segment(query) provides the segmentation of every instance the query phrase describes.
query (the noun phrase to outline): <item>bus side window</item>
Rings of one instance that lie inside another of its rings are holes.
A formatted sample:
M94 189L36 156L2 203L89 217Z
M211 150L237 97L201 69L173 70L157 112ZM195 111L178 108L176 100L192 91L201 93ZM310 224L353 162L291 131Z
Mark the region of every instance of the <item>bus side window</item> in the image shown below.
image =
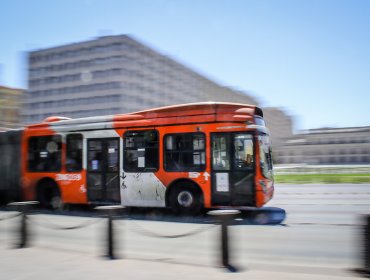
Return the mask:
M69 134L68 136L67 134L66 161L66 170L69 172L78 172L82 170L82 144L83 138L81 134Z
M205 168L205 135L202 133L180 133L176 134L170 134L166 135L164 143L165 147L165 161L164 165L166 171L180 172L187 171L203 171Z
M61 167L61 147L62 147L60 135L56 135L52 136L48 136L30 137L28 143L28 170L32 172L53 172L60 171Z
M234 138L235 155L234 156L234 168L239 169L243 169L248 168L246 169L254 168L254 150L253 139L252 135L248 134L236 134Z
M127 131L124 135L124 164L123 162L124 171L129 172L154 172L158 170L159 166L159 141L158 132L155 130L150 130L148 131Z

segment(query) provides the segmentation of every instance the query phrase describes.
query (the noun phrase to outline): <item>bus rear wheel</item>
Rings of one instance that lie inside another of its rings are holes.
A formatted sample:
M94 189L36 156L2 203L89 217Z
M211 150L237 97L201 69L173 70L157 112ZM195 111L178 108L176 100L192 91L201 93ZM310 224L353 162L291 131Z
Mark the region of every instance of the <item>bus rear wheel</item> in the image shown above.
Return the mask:
M191 215L195 215L199 213L202 208L203 204L203 200L202 198L201 191L193 184L189 182L182 182L184 183L177 184L172 190L170 194L169 200L172 211L176 214Z
M50 205L53 210L61 211L64 210L65 206L65 204L64 204L60 194L59 189L54 189L54 192L50 202Z
M64 209L64 205L58 185L53 181L49 180L42 182L38 188L38 191L37 198L40 203L41 206L50 209L58 211L62 211Z

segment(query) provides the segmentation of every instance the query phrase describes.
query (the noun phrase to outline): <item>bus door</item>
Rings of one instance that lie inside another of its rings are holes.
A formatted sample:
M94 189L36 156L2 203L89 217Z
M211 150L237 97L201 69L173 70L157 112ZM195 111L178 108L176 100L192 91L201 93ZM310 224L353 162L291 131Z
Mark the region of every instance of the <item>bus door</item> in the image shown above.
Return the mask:
M95 203L120 203L119 169L119 145L120 141L119 138L101 138L97 139L87 139L87 193L89 201Z
M212 174L211 178L212 188L212 205L217 206L250 206L254 205L255 196L254 185L254 172L255 168L254 155L254 147L253 134L240 132L242 133L211 133L212 149Z

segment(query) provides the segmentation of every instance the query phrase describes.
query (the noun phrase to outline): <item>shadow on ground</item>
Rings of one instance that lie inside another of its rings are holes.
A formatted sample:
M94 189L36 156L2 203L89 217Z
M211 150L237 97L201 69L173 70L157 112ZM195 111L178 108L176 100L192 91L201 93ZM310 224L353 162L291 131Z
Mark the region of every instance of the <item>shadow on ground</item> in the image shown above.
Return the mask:
M200 214L195 216L173 215L169 209L157 208L140 208L130 207L118 211L115 214L116 219L142 220L167 222L188 223L208 224L217 223L216 218L207 214L208 210L203 210ZM284 209L275 207L268 207L258 208L248 207L240 210L241 212L235 219L233 225L280 225L286 219L286 213ZM35 214L66 215L67 216L94 217L103 217L102 213L95 210L91 206L73 205L70 205L67 210L59 211L55 211L47 209L37 208L32 211ZM1 210L12 210L8 207L1 207Z

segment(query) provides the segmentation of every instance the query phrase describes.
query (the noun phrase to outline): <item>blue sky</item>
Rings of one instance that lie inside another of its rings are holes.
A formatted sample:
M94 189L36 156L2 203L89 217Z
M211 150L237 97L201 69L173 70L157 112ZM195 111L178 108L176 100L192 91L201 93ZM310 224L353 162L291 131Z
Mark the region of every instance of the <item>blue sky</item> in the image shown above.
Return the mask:
M323 127L365 126L370 124L370 1L366 0L296 0L292 1L272 0L139 0L32 0L1 0L0 8L0 84L12 87L26 87L27 74L25 61L26 51L55 46L62 44L86 40L102 35L130 34L144 43L175 59L217 82L250 93L263 105L281 107L294 117L296 130Z

